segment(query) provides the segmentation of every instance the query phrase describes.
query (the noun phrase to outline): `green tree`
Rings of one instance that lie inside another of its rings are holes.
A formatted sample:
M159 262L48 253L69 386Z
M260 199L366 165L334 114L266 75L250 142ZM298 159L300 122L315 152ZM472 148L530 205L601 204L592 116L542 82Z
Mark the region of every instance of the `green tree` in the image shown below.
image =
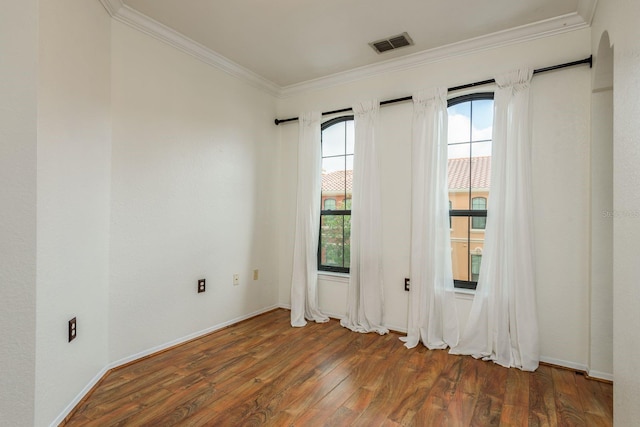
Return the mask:
M322 264L327 266L342 267L348 268L350 264L350 247L351 219L351 215L323 215L321 226L321 244ZM335 208L339 211L344 210L344 203L340 202Z

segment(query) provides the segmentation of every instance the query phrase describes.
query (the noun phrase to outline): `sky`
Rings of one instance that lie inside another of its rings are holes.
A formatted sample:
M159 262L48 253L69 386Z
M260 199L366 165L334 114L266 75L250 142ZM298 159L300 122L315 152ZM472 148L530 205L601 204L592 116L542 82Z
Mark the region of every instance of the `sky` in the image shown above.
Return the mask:
M476 100L474 101L457 104L448 108L449 121L448 130L448 144L457 144L449 146L449 158L454 158L469 157L470 146L469 141L475 141L471 149L473 156L487 156L491 155L491 143L493 119L493 100ZM467 144L458 144L455 143L467 142Z
M473 100L475 101L457 104L448 108L448 143L454 145L449 145L449 158L470 157L470 151L472 156L491 156L491 143L493 119L493 100ZM326 173L338 170L353 169L354 134L353 133L354 125L353 121L346 121L334 125L323 131L322 157L344 154L346 148L346 157L327 158L323 160L322 169ZM475 142L469 144L470 140Z

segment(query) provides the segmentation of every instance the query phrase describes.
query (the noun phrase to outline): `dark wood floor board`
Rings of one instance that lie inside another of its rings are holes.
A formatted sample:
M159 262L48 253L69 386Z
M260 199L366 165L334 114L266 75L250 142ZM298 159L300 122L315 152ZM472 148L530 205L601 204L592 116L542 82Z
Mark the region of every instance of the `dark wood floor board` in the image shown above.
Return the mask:
M570 371L543 365L534 373L510 369L464 356L449 355L446 350L429 350L422 346L407 350L395 332L385 335L355 333L342 327L334 320L322 324L310 323L304 328L291 328L289 311L280 309L215 332L158 354L109 372L69 418L67 426L185 426L189 427L286 426L364 426L368 427L431 426L612 426L612 386L585 378Z
M321 425L326 427L347 426L352 426L353 424L360 414L345 406L341 406L334 412L331 415L323 424L310 424L313 425Z
M581 375L577 375L575 378L576 386L581 400L585 415L589 414L595 416L595 418L603 418L608 419L613 415L608 404L608 399L605 394L602 393L601 383L588 379ZM613 386L608 385L610 389Z
M553 368L541 364L536 371L530 374L529 385L529 426L558 426L558 415L556 411L555 394L554 385L552 376Z
M459 382L447 409L447 420L457 420L461 425L469 425L472 419L480 392L482 381L480 376L481 368L484 362L471 358L464 358L462 370Z
M609 410L608 414L613 418L613 399L614 395L613 390L613 384L606 383L597 381L600 391L599 396L605 401Z
M558 422L560 426L582 426L586 425L582 403L576 383L576 373L568 370L558 369L554 369L552 373L555 393L556 407L559 415Z
M511 406L529 408L529 391L530 393L529 381L531 374L518 369L508 369L505 391L505 399L504 404Z
M479 378L482 378L478 396L470 424L472 426L496 426L500 424L502 408L504 403L508 373L508 369L492 363L484 363L478 365L479 371Z
M213 395L221 393L206 382L194 383L191 387L186 388L183 393L174 393L164 401L162 407L154 411L141 411L131 416L126 420L127 425L144 426L176 425L191 414L196 412L202 406L208 403Z
M528 425L528 414L529 414L527 406L517 406L513 405L505 404L502 408L501 416L499 426L502 427L519 427Z
M160 383L181 378L180 374L177 374L172 366L165 366L150 374L134 379L125 379L117 378L119 386L110 387L103 390L100 386L92 396L92 399L85 401L82 405L84 411L89 411L95 406L100 405L104 409L110 408L110 405L116 405L124 399L130 399L130 396L137 396L143 394L150 387L157 389L157 385ZM110 386L110 384L105 385Z

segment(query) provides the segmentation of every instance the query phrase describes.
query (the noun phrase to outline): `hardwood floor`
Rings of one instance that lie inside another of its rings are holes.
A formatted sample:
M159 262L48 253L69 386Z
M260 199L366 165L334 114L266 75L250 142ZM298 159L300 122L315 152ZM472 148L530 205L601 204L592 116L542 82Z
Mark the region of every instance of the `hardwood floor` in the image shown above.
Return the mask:
M309 323L305 328L290 328L289 311L279 309L222 330L111 372L67 420L66 426L251 426L258 425L281 426L612 426L612 385L591 380L571 371L541 365L535 373L527 373L476 360L470 357L449 355L446 351L430 351L421 346L410 350L405 348L397 335L358 334L343 328L334 320L324 324Z

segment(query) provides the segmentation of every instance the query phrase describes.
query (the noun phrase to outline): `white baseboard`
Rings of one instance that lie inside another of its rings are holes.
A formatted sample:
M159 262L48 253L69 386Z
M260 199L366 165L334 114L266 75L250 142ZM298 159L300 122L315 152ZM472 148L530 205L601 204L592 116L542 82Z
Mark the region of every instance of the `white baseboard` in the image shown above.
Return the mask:
M60 425L64 420L71 412L82 400L103 377L109 371L109 367L104 367L97 373L81 391L67 406L50 425L50 427L55 427Z
M614 377L612 373L607 373L599 371L591 370L589 370L588 373L589 377L613 382L614 378Z
M103 377L107 373L111 370L118 367L172 347L200 337L248 319L278 308L278 305L274 305L230 320L191 334L151 348L108 364L98 372L84 388L50 425L52 427L58 426L71 412Z
M585 364L580 364L563 360L547 357L541 356L540 361L543 362L584 372L591 378L599 379L609 381L613 381L613 374L594 370L590 370Z
M541 356L540 359L541 362L547 363L580 371L587 372L588 370L587 365L558 359L548 357L544 356Z
M278 305L274 305L233 319L213 326L205 329L171 341L148 349L130 356L118 360L109 364L107 369L113 369L118 367L172 347L200 337L248 319L278 308Z

